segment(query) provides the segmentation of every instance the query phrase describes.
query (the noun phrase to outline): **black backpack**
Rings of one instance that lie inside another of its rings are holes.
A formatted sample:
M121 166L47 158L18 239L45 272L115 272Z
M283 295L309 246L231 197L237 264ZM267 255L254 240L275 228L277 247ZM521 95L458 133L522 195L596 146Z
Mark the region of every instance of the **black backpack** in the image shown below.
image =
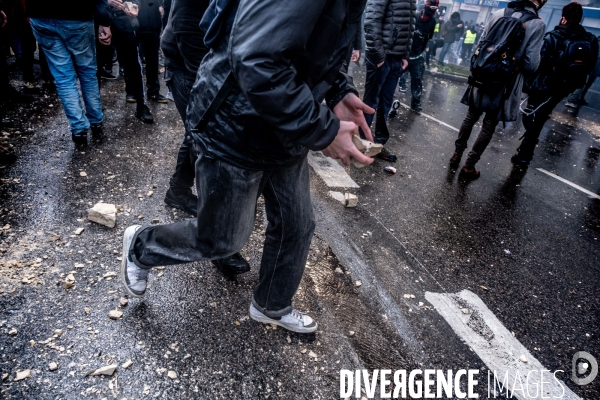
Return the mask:
M596 56L592 49L592 42L597 40L593 35L586 32L586 35L582 35L578 37L573 37L568 39L563 42L561 50L556 58L550 79L554 87L560 87L567 88L569 92L584 86L588 75L594 68L596 61Z
M476 87L494 90L505 86L512 75L518 71L519 61L515 56L522 43L525 33L525 22L538 18L537 14L521 9L506 8L503 16L491 27L489 32L479 43L471 59L471 75L469 79L469 84ZM523 13L518 19L511 16L515 12Z

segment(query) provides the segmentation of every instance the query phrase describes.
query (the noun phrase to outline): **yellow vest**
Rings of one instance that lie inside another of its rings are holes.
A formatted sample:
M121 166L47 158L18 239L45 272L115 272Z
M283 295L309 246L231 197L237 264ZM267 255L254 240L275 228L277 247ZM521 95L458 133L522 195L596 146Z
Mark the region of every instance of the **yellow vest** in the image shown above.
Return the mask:
M439 31L440 23L438 23L440 22L436 23L434 30L434 33L438 33Z
M474 44L476 39L477 33L471 33L471 31L467 29L466 34L463 44Z

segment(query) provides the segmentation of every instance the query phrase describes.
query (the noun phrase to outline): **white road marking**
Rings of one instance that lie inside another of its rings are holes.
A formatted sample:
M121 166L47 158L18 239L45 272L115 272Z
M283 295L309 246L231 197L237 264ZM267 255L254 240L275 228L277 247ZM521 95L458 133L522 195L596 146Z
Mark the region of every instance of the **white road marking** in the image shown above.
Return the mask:
M337 161L323 155L322 152L315 152L311 151L308 155L308 161L310 165L323 180L327 186L339 188L359 188L360 186L354 182L341 165Z
M567 184L584 193L595 199L600 199L600 195L594 193L582 187L563 178L545 170L541 168L536 168L537 170L546 174L562 182Z
M532 398L544 398L579 399L563 382L559 384L552 375L553 371L544 373L544 393L538 393L540 386L540 370L547 370L501 323L477 295L467 290L463 290L459 293L453 294L425 292L425 297L448 323L454 331L477 354L490 370L496 374L496 379L502 383L508 375L507 386L512 390L516 379L516 390L511 393L520 400L526 400ZM556 373L556 377L567 376L568 371ZM479 375L480 381L487 382L487 373L483 376ZM518 375L523 385L519 385ZM493 376L489 383L494 384ZM520 360L524 355L526 362Z
M459 131L459 129L452 126L428 114L422 112L419 114L434 121L453 130L457 132ZM409 107L407 104L400 102L400 104L404 107L408 109L410 109L410 105Z

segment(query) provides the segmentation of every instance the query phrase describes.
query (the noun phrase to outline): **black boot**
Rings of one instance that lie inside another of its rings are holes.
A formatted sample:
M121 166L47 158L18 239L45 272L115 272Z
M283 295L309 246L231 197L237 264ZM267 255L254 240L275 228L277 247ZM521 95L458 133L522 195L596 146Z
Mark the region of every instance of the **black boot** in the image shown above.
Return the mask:
M216 260L212 260L211 263L225 275L237 275L245 273L250 271L250 265L239 252L231 256Z
M136 118L140 119L142 122L152 124L154 121L152 114L150 110L145 103L141 102L138 101L136 110L135 114Z
M171 186L166 193L164 201L169 206L183 211L195 217L197 216L197 210L198 198L192 193L191 189L187 188L182 189L172 186Z
M416 99L413 98L411 101L411 110L417 113L420 113L422 110L422 108L420 100Z
M533 157L534 151L537 144L537 140L532 140L525 137L517 150L517 153L511 158L511 162L516 166L523 168L527 168Z

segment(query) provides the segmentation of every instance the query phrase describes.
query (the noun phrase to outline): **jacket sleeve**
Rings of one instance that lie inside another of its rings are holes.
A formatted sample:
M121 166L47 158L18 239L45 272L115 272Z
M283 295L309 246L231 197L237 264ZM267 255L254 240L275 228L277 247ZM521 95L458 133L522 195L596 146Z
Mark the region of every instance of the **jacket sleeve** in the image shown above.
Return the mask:
M385 61L385 50L383 44L383 35L382 31L383 20L387 6L388 0L369 0L366 7L366 12L364 26L367 49L366 51L375 64L378 64Z
M408 42L407 43L406 51L403 57L404 58L408 59L411 52L413 38L416 27L417 13L417 0L410 0L410 13L411 17L410 17Z
M234 75L243 93L258 115L262 118L280 134L287 137L293 142L314 150L321 150L327 147L334 139L339 129L339 120L326 106L316 101L308 85L298 78L297 73L292 64L292 57L305 48L317 21L319 21L325 2L310 0L296 0L288 2L273 0L244 0L240 4L230 37L230 61Z
M540 64L541 56L541 51L542 45L545 41L544 40L545 24L539 20L534 20L530 22L540 21L541 23L532 26L533 31L531 37L526 45L522 64L524 72L529 73L536 71Z

